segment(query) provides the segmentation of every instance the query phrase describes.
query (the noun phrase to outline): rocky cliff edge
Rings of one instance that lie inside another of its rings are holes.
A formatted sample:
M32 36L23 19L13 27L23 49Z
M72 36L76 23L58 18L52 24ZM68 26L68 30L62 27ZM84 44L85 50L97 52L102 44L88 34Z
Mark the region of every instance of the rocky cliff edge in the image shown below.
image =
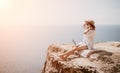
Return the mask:
M92 54L89 58L85 58L80 56L79 53L75 52L74 54L70 55L66 61L62 61L58 59L58 55L63 53L70 49L72 49L73 44L53 44L49 46L47 52L46 59L43 69L42 73L120 73L120 42L107 42L103 43L96 43L95 45L95 49L97 50L101 50L103 51Z

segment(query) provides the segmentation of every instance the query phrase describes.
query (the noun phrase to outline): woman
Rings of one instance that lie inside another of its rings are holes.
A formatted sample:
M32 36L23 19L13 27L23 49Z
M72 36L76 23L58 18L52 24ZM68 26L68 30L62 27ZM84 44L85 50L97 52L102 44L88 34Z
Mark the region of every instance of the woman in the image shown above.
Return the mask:
M73 49L70 50L58 56L63 60L66 60L68 56L72 54L76 51L79 51L81 56L85 57L89 57L92 53L93 51L90 50L94 49L93 45L94 47L94 42L95 28L94 21L92 20L88 20L84 22L86 23L83 24L84 30L83 34L84 36L83 41L80 43L76 45L78 46L74 46Z

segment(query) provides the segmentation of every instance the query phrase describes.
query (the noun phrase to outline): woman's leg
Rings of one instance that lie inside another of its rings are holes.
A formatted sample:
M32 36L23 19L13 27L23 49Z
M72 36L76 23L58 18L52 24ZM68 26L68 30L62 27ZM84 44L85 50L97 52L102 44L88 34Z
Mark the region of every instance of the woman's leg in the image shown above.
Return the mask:
M104 50L92 50L88 53L87 57L90 57L92 54L102 52Z
M68 56L72 54L76 51L79 51L84 50L88 47L85 45L80 45L82 46L75 47L72 49L64 53L65 54L60 55L60 59L61 58L65 60Z
M87 58L91 56L89 55L91 55L96 51L92 50L88 53Z
M76 47L73 47L73 49L69 50L66 52L58 56L64 60L68 58L67 57L73 53L74 53L74 50L75 52L78 47L74 46Z

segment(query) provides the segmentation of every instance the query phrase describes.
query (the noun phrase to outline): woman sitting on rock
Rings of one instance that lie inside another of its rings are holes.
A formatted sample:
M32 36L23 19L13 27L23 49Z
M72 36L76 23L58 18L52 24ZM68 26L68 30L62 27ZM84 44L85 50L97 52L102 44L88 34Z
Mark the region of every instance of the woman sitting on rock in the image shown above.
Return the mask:
M83 23L84 31L83 36L84 34L83 41L80 43L79 43L75 46L72 47L74 48L58 56L63 60L66 60L68 56L72 54L76 51L80 52L80 55L84 57L88 57L95 51L91 50L94 49L94 42L95 28L94 21L92 20L89 20L85 21L84 25Z

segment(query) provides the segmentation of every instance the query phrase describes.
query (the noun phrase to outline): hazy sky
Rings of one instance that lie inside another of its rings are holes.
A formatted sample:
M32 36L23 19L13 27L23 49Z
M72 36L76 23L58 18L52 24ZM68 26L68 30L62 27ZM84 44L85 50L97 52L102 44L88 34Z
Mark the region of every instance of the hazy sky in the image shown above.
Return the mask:
M45 58L47 48L49 44L56 42L71 42L72 38L80 38L81 40L82 35L78 33L82 29L76 26L74 28L73 26L67 27L55 27L53 26L60 25L76 25L81 24L87 19L91 19L95 20L96 24L119 24L120 26L120 0L0 0L0 64L4 64L3 65L4 70L8 72L10 70L11 72L12 70L16 73L14 69L16 69L19 71L24 70L22 71L26 71L25 69L29 70L30 72L31 70L40 71L35 69L40 69L40 65L41 66L41 68ZM114 33L119 33L118 27L117 29L112 31L113 32L107 32L108 30L105 26L104 30L97 28L98 31L101 31L97 33L98 39L99 37L102 42L102 38L105 37L103 41L106 37L118 39L116 38L120 37ZM17 67L17 63L16 63L17 61L20 67ZM105 34L107 33L113 33L115 34ZM44 26L42 25L46 25L49 27ZM9 68L9 70L8 70L5 68ZM34 73L38 73L36 72L31 72ZM108 29L112 30L112 28ZM104 33L101 32L104 31ZM26 72L21 72L24 73Z
M38 25L48 24L46 25L55 24L62 24L66 25L71 24L79 24L83 22L84 20L89 19L93 19L98 24L120 24L120 0L0 0L0 25L16 25L27 24L25 25L34 24Z

